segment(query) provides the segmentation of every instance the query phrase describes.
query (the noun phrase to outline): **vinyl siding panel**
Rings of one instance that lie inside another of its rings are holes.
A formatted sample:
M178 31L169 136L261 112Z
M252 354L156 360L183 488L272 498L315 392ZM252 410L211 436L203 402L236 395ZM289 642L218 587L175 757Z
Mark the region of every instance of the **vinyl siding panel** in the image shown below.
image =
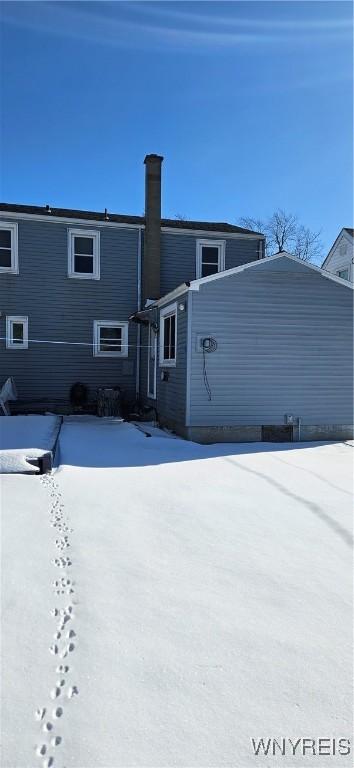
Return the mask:
M1 338L5 335L6 315L19 314L29 316L29 338L34 340L74 342L81 342L87 346L29 342L29 350L5 350L5 340L0 341L0 374L2 380L11 374L16 381L21 401L44 403L67 403L70 385L79 380L89 386L92 397L99 386L120 385L130 399L135 394L136 325L129 325L129 357L120 359L92 357L93 320L126 320L137 309L137 260L138 230L106 228L90 224L82 229L100 230L100 280L83 280L67 277L68 248L67 241L69 225L64 222L44 222L18 219L19 248L19 275L0 274ZM74 229L82 227L75 223Z
M216 426L282 424L287 413L300 417L303 424L351 424L353 419L353 293L348 289L325 279L304 266L285 259L271 264L264 263L256 268L206 284L193 294L191 397L191 426ZM203 381L203 354L195 349L197 334L212 335L219 344L216 352L206 355L206 368L212 396L210 402Z
M185 282L196 279L196 243L199 237L195 235L166 233L162 231L161 238L161 292L162 296ZM257 238L230 238L226 236L215 236L211 235L202 239L218 240L222 239L226 240L225 255L225 268L229 269L259 258L259 245L261 241Z
M185 425L186 403L186 365L187 343L187 329L188 317L187 296L183 295L178 298L177 307L177 348L176 367L160 367L158 359L157 380L157 396L156 407L159 416L162 420L181 424ZM167 371L168 375L168 381L161 381L161 372ZM181 302L186 307L182 312L178 306ZM161 334L161 326L159 321L160 329Z

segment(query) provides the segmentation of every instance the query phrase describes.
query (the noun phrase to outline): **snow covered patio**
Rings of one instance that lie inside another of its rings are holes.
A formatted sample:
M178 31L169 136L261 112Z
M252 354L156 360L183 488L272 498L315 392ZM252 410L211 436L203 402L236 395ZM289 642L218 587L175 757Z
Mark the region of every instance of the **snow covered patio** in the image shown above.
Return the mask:
M314 739L324 738L351 739L352 665L352 573L351 540L353 446L349 444L248 444L201 446L155 432L148 438L132 424L94 419L65 419L59 439L59 466L52 476L1 476L2 523L2 768L171 768L227 768L352 765L352 757L338 754L323 758L299 751L255 756L251 739Z

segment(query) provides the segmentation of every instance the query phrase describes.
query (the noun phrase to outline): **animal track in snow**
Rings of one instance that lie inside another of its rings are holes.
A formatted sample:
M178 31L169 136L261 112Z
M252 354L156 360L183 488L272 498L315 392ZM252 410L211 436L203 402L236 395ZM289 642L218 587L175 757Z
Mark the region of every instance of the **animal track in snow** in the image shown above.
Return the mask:
M52 560L52 563L56 565L56 566L60 568L69 567L72 565L72 561L68 558L60 557L62 558L56 558Z
M64 665L60 665L56 668L56 672L59 673L65 673L65 674L69 672L69 666Z
M73 686L68 689L68 693L67 694L68 698L72 698L73 697L79 693L77 686Z
M54 700L60 696L61 694L61 689L60 687L56 687L51 690L50 695L51 699Z
M55 531L53 538L54 551L55 555L51 561L54 567L64 569L63 576L52 581L53 592L58 596L73 595L75 583L64 570L72 566L72 559L64 552L70 548L70 535L73 531L65 515L65 511L58 485L51 476L42 476L41 481L48 490L52 501L49 506L49 522ZM51 654L61 660L76 650L76 643L71 641L77 636L73 629L68 629L68 623L75 619L73 598L69 596L67 604L62 607L58 605L50 609L50 614L55 620L55 624L53 636L55 642L49 648ZM65 706L54 706L52 713L53 721L45 720L46 707L36 709L35 717L47 739L47 743L38 742L36 749L37 755L42 758L42 768L51 768L54 763L55 748L62 743L62 737L56 733L61 718L64 714ZM76 685L67 685L66 675L71 671L69 665L59 663L55 668L55 673L60 676L52 680L52 686L49 690L48 699L55 703L58 699L61 703L76 697L80 691Z

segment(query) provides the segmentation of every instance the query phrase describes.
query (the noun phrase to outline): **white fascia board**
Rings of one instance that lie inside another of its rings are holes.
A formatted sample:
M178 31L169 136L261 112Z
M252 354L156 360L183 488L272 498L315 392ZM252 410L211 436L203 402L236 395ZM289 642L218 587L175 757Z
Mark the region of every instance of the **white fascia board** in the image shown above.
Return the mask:
M210 239L214 237L219 238L251 239L265 239L265 235L254 233L241 233L225 231L202 230L183 228L177 228L161 226L161 231L165 233L178 234L191 234L200 237Z
M0 211L0 219L9 217L17 219L21 219L30 220L61 223L72 225L74 224L83 227L90 227L97 226L130 229L144 229L146 225L139 224L115 222L111 221L102 221L98 219L81 219L68 217L56 216L49 214L31 214L16 212Z
M194 281L189 286L185 283L179 286L175 289L169 293L165 295L155 302L155 307L160 307L170 302L173 302L175 299L191 290L198 290L193 287ZM149 305L149 310L151 307Z
M33 214L18 212L6 211L0 211L0 219L5 218L25 219L51 222L51 221L84 226L89 226L98 225L104 227L111 227L129 229L145 229L145 224L139 224L109 221L103 221L99 219L91 219L57 216L50 214ZM219 232L207 230L197 230L195 229L166 227L162 226L160 231L177 235L189 234L197 236L212 237L220 237L248 239L265 239L265 235L252 234L234 233L222 231Z
M341 278L334 274L314 265L304 261L288 253L283 252L269 257L244 264L237 267L213 274L209 276L192 281L188 287L186 284L179 285L175 290L164 296L156 302L156 306L160 307L169 302L190 291L199 291L200 287L216 280L223 279L243 272L249 269L255 269L261 264L265 264L286 258L300 264L305 267L317 273L321 276L325 278L333 281L344 287L354 290L354 284L350 283L346 280Z

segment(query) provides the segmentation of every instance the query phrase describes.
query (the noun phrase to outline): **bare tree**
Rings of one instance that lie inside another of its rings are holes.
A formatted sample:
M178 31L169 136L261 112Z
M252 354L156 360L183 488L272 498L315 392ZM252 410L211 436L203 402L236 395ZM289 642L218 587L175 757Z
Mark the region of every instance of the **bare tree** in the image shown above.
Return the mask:
M320 241L320 232L315 232L299 223L297 216L278 209L267 220L262 220L250 217L241 217L240 222L241 226L263 233L266 237L266 255L269 256L278 252L287 251L306 261L318 261L322 255L322 245Z

